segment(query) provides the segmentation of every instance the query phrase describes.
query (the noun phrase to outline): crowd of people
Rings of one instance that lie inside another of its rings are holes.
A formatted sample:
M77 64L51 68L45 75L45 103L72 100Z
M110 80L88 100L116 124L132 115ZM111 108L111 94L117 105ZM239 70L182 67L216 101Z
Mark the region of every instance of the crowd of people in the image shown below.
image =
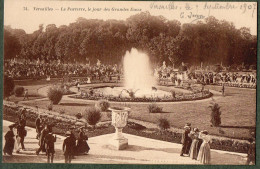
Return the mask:
M158 67L154 69L154 76L158 79L159 83L163 84L167 84L171 81L174 85L178 86L182 85L184 81L190 80L194 80L197 83L208 85L212 84L215 85L221 85L224 83L225 85L237 87L248 87L255 88L256 86L256 73L254 72L239 72L223 71L219 72L200 69L190 70L192 69L188 68L183 62L179 69L174 69L170 66L166 66L164 62L163 65Z
M190 123L186 123L184 127L184 131L182 134L182 140L181 138L182 148L180 154L180 156L184 156L184 154L188 156L193 160L197 160L202 164L210 164L211 160L210 144L211 140L209 134L207 130L199 131L199 129L195 127L193 130ZM255 165L255 139L250 137L249 141L250 145L249 144L247 159L246 163L247 165L251 164Z
M41 63L37 61L30 61L26 60L22 61L11 60L5 61L4 68L4 72L6 75L15 79L45 79L50 80L50 78L79 77L87 77L93 80L95 79L103 81L111 81L113 76L120 80L123 71L121 67L117 65L103 65L98 59L97 63L92 65L88 64L64 64L56 61L52 63ZM255 85L256 83L256 73L250 72L245 73L231 72L221 72L194 70L196 71L190 71L184 63L181 66L178 70L168 66L167 67L164 61L163 65L154 69L153 74L160 82L166 80L170 80L176 85L180 85L182 81L190 79L191 80L195 80L199 83L209 84L228 83L250 84Z
M226 83L248 83L255 84L256 82L256 74L251 72L249 73L245 73L241 74L232 72L222 72L218 73L214 72L208 72L204 73L200 72L194 72L196 73L192 73L188 74L189 79L197 79L197 83L198 82L206 84Z
M105 65L100 63L100 61L96 64L92 65L88 64L64 64L59 62L47 63L34 62L26 60L24 61L19 61L11 60L9 61L5 61L4 66L4 72L6 75L15 79L48 79L52 78L73 77L91 77L91 79L101 79L107 77L109 78L113 76L117 76L121 73L121 69L116 64L114 65Z
M198 160L202 164L211 164L211 154L210 145L211 139L207 130L200 131L196 127L192 129L190 122L185 124L184 129L181 140L182 146L180 156L187 156L194 160ZM72 127L65 133L66 137L63 142L62 148L64 155L65 163L69 163L78 155L86 154L89 152L90 148L87 142L88 138L84 130L85 127L80 127L79 131L78 138L76 137L74 128ZM9 131L5 135L5 145L3 151L5 156L7 154L12 156L13 152L20 153L20 147L25 150L24 142L27 132L25 128L26 124L25 108L19 113L20 114L17 122L9 126ZM47 163L53 163L55 152L55 143L58 137L53 133L52 126L46 123L40 114L35 123L36 127L36 137L39 141L39 147L36 151L37 156L41 152L45 153L47 157ZM255 164L255 140L253 137L248 140L250 144L248 150L248 154L246 164Z
M36 155L39 155L41 152L47 155L47 163L53 163L55 152L55 144L57 137L53 132L53 126L49 124L46 119L45 119L40 115L35 121L36 131L37 134L35 138L39 140L39 147L36 151ZM72 127L65 133L66 137L63 142L62 148L64 155L65 159L65 163L70 163L75 156L89 153L90 148L87 142L88 137L84 130L85 127L81 127L79 130L78 137L76 137L76 133L75 128ZM8 154L8 155L12 156L13 152L20 153L20 149L25 150L24 141L27 134L27 130L25 128L26 124L26 120L25 109L17 114L20 114L17 122L13 124L9 125L9 131L5 135L5 145L3 151L4 155Z

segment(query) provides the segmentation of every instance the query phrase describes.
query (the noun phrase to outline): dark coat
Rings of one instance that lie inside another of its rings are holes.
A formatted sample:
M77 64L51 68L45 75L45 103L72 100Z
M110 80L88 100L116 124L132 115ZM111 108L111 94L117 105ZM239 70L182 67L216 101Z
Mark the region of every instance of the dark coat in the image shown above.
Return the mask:
M79 138L77 144L77 153L81 154L82 153L88 153L88 152L90 149L89 145L87 143L88 138L86 134L85 133L81 131L79 135Z
M182 151L182 153L187 154L189 154L190 147L192 142L192 140L189 136L190 130L186 130L182 133L182 137L181 142L183 146Z
M182 144L186 144L188 140L189 136L188 137L189 131L190 130L186 130L182 133L182 137L181 142Z
M43 153L44 152L46 151L45 146L45 136L49 133L48 129L43 129L41 132L40 138L39 141L39 145L42 149Z
M56 141L56 136L52 136L54 135L49 133L45 136L45 141L44 139L45 143L45 148L47 153L55 153L54 144Z
M42 120L39 118L37 118L35 124L36 124L36 128L40 128Z
M11 155L12 155L12 154L14 147L15 140L14 137L15 136L13 131L9 130L5 135L5 141L6 139L5 145L3 151L8 154Z
M18 125L17 128L17 133L19 137L23 138L27 135L27 131L25 130L25 126L23 125Z
M19 125L24 128L25 128L26 124L26 117L22 115L19 119Z
M73 155L75 146L74 145L74 139L70 136L66 138L63 143L63 149L64 155Z

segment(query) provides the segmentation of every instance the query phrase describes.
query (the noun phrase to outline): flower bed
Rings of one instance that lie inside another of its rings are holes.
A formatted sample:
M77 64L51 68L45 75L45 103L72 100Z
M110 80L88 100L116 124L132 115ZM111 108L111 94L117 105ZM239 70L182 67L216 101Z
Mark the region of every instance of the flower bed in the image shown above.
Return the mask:
M211 92L207 91L202 91L204 92L197 92L185 94L179 93L181 94L176 94L175 97L169 96L164 97L160 98L159 97L151 98L145 98L147 97L139 98L120 97L110 96L105 96L99 95L94 93L92 96L88 95L77 95L69 96L69 97L77 99L96 100L104 99L109 101L120 102L170 102L187 101L200 100L204 99L209 98L213 95Z
M71 126L75 126L75 128L86 125L85 119L76 120L76 117L71 116L57 113L58 112L43 111L39 111L39 112L32 108L27 108L26 111L27 121L27 125L31 127L35 127L35 121L39 114L39 113L48 120L46 123L54 125L54 133L64 135L65 131L69 129ZM127 133L143 137L155 139L170 142L176 143L180 144L181 142L182 133L180 129L172 131L173 130L162 131L157 128L147 128L141 125L132 122L128 122L128 125L122 130ZM233 139L225 138L221 137L211 136L212 137L210 145L211 149L214 149L227 151L243 153L247 153L249 145L248 141L244 140ZM3 108L3 115L4 119L15 122L18 116L18 114L23 107L15 104L4 103ZM87 133L89 137L95 136L112 133L116 130L114 128L109 121L106 123L99 123L95 129L95 130L87 126L88 130L89 129Z

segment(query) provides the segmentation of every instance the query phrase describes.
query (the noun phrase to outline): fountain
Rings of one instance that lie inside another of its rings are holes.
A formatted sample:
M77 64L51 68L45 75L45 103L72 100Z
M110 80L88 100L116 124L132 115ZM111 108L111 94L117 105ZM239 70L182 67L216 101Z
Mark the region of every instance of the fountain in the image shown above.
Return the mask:
M128 50L124 58L124 71L125 83L124 85L126 89L133 89L131 90L140 89L150 89L157 84L152 74L153 73L151 70L150 66L149 57L144 53L139 52L137 49L133 48L130 52Z
M171 93L166 91L160 90L157 89L156 85L156 79L153 75L153 73L152 69L150 65L149 56L146 54L141 52L134 48L132 48L131 51L127 51L124 57L123 63L124 69L124 82L123 87L106 87L98 88L95 92L95 93L99 93L105 96L122 97L134 99L135 98L147 98L160 97L158 98L166 97L170 97Z
M155 80L152 75L152 70L151 72L150 66L149 59L147 55L138 51L136 50L138 49L133 49L129 52L127 52L124 58L124 67L125 87L119 89L121 90L120 94L121 96L123 92L128 93L128 94L130 98L134 99L137 92L141 91L142 94L145 91L147 94L147 89L149 94L150 94L151 90L154 90ZM118 108L109 108L112 112L112 125L115 127L116 131L114 135L110 141L110 144L118 150L120 150L125 149L128 145L128 140L124 137L122 133L122 129L127 125L128 115L128 114L130 110L129 108L120 108L116 107ZM113 88L109 88L111 89L111 93L115 93L113 92L117 89Z

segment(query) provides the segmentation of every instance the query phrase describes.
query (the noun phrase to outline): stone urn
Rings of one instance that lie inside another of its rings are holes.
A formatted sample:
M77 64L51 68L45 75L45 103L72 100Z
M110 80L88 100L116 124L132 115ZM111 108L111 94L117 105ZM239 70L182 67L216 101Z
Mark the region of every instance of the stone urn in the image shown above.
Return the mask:
M122 129L127 125L128 117L130 109L131 108L123 107L112 107L108 109L112 111L112 124L115 128L115 133L112 138L109 142L114 148L118 150L122 150L126 148L127 148L128 144L128 139L123 136Z

